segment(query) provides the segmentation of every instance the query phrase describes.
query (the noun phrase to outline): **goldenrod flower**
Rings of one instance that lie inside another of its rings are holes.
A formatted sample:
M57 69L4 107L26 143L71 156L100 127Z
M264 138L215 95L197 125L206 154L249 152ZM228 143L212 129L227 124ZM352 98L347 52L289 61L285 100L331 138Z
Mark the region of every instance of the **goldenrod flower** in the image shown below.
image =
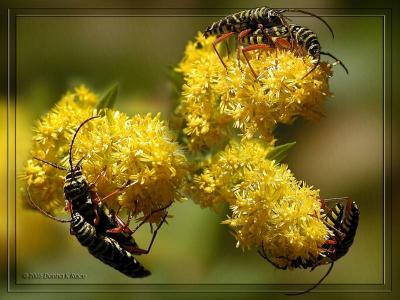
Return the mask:
M263 242L267 255L279 265L286 266L290 261L298 258L307 259L318 256L321 246L327 238L327 229L321 220L320 212L319 191L308 186L303 182L298 182L285 164L278 165L273 161L266 159L267 154L271 149L270 145L266 145L258 140L246 140L241 143L231 142L200 175L195 176L192 191L192 196L201 206L216 209L219 204L227 201L232 211L232 215L223 223L229 225L234 231L238 244L244 248L248 248L252 246L260 247Z
M85 120L93 115L97 96L91 92L82 84L71 92L67 92L48 114L42 117L36 124L34 128L33 147L31 151L31 156L41 158L57 164L68 169L68 157L69 145L77 126ZM65 175L63 171L33 159L31 159L26 162L25 168L21 177L26 181L33 199L45 210L52 213L57 213L61 212L64 205L63 187Z
M149 114L143 117L138 115L131 118L123 113L109 109L105 109L104 117L92 120L83 127L77 136L73 149L74 164L83 157L82 172L90 183L100 176L95 187L101 199L129 182L130 186L114 196L107 199L105 204L110 208L134 212L134 216L141 214L148 216L153 210L165 207L174 201L181 199L180 190L187 171L187 162L183 152L166 126L160 119L160 115L153 117ZM38 122L35 129L34 143L31 155L60 165L68 169L69 150L72 137L78 127L83 121L96 114L92 94L83 88L79 88L73 93L69 93L57 104L55 108ZM32 159L27 162L23 176L27 181L33 200L38 203L40 207L52 213L58 213L64 204L63 187L65 171L60 170L39 161ZM148 222L158 222L163 215L161 213L153 216Z
M182 87L182 96L180 104L175 112L184 118L185 124L182 132L187 136L189 150L195 151L205 147L209 148L220 144L231 136L230 128L231 130L232 119L229 115L222 113L219 108L220 99L220 95L216 87L221 84L220 75L225 70L215 53L211 51L211 45L209 39L205 39L202 35L199 35L196 43L190 42L186 48L185 53L185 57L175 70L184 74L185 83ZM198 50L199 45L202 47Z
M149 114L143 117L139 115L129 118L126 114L108 109L105 117L91 124L83 130L76 143L76 157L82 157L86 155L82 167L89 181L94 181L97 175L103 171L105 173L98 182L98 192L101 198L106 196L120 187L124 186L129 181L132 185L122 193L107 200L107 206L116 209L120 208L145 216L149 215L153 211L170 205L173 201L182 199L181 186L187 174L187 161L181 148L175 141L171 133L160 118L160 113L153 117ZM163 215L161 211L159 215L155 213L149 221L158 222Z
M210 207L215 211L219 211L219 206L224 203L234 204L236 200L234 189L236 183L241 182L243 177L242 170L246 168L253 168L253 162L264 160L268 152L268 148L260 146L261 141L257 142L253 141L246 143L247 151L239 152L231 152L239 149L239 144L233 141L221 152L214 155L211 160L203 162L201 174L193 176L193 183L190 187L190 192L193 199L196 202L202 207Z
M253 51L248 53L252 67L259 76L256 80L248 65L242 57L240 68L234 54L224 58L228 68L226 71L212 47L215 37L204 38L200 32L194 42L189 42L186 48L184 57L176 70L183 74L185 82L183 87L181 104L176 112L183 117L186 122L184 133L189 137L189 146L196 143L209 145L218 144L228 131L227 127L232 125L240 129L245 138L250 138L256 135L261 136L267 140L273 140L272 132L277 123L289 124L298 116L313 120L318 119L322 114L321 103L330 95L328 84L328 80L331 75L331 66L322 61L317 68L307 76L305 76L314 66L311 56L299 57L293 51L283 50L272 50L268 52ZM214 134L215 130L223 131L223 134ZM215 128L215 124L224 125L219 128ZM204 142L205 137L210 140Z

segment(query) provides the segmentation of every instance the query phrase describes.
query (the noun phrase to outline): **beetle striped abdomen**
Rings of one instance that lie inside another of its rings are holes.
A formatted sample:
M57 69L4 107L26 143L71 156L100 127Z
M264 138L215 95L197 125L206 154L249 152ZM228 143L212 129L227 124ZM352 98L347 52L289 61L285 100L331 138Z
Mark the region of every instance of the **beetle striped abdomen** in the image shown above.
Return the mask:
M225 17L215 22L208 26L204 32L204 36L207 37L211 35L218 35L229 32L235 32L237 33L249 27L248 21L246 16L248 16L251 10L245 10Z
M359 209L356 203L352 202L350 208L345 216L342 224L341 225L340 231L346 235L341 242L337 244L336 253L336 259L338 259L346 254L353 243L356 233L358 227L359 219Z
M284 25L282 21L286 18L282 16L281 11L266 7L261 7L259 8L245 10L226 16L215 22L206 28L204 32L204 36L207 37L211 35L219 35L224 33L231 32L239 33L245 29L249 29L256 30L260 24L264 27L269 27L281 25Z
M320 56L321 47L316 34L312 31L306 27L292 24L289 24L289 30L285 25L271 27L271 28L258 29L253 32L247 36L243 37L240 41L244 44L250 45L255 44L266 44L270 45L272 40L273 43L278 38L285 39L288 43L292 43L292 42L305 51L314 58L318 60L319 54Z
M91 254L106 264L112 267L126 275L133 278L146 277L152 273L143 267L130 253L123 249L121 247L114 239L97 233L95 227L85 221L83 217L77 212L74 211L71 224L71 229L75 234L78 240L82 246L86 247Z
M284 26L275 26L270 28L258 29L256 30L250 34L245 36L240 39L240 42L245 45L263 44L267 44L269 45L271 44L271 40L274 41L274 39L279 38L283 38L289 40L290 40L289 30Z
M316 34L313 31L306 27L291 24L290 26L290 30L291 34L294 38L295 42L305 50L306 50L308 54L315 58L318 58L320 54L321 47Z
M326 215L324 219L329 225L340 231L341 224L343 217L344 212L344 208L343 204L339 203L337 203L334 208L331 209Z

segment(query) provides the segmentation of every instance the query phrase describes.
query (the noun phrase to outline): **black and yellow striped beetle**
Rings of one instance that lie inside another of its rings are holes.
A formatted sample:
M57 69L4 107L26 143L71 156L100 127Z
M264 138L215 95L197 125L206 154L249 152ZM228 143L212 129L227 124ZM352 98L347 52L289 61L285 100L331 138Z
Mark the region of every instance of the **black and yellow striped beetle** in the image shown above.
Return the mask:
M144 277L152 274L140 264L132 255L148 254L150 251L158 231L164 222L167 215L166 213L154 232L148 248L144 249L140 249L132 236L135 231L148 221L152 214L165 210L168 206L153 211L147 216L142 221L133 231L128 228L131 214L126 224L114 213L108 213L102 205L102 201L111 196L122 191L131 185L129 181L122 187L103 198L99 199L95 187L100 174L93 183L89 183L82 173L82 157L74 167L73 163L72 152L74 142L79 130L88 122L101 116L94 116L89 118L80 124L75 132L70 145L69 152L69 159L70 169L67 169L51 162L35 157L35 159L67 172L64 185L64 194L67 204L67 208L71 213L71 219L61 219L54 216L45 211L36 204L32 199L28 187L27 190L28 198L32 205L42 213L54 220L61 222L71 222L70 230L77 238L80 243L87 248L92 255L128 276L133 277Z
M237 34L237 43L239 46L239 40L252 33L258 29L269 28L277 26L283 26L289 29L288 18L283 15L286 12L298 12L315 17L322 21L328 28L333 36L334 36L333 30L327 22L319 16L307 11L299 9L292 9L288 8L284 9L274 9L267 7L261 7L257 8L251 9L241 11L224 17L207 27L203 33L205 37L212 35L217 35L216 39L212 44L215 51L224 67L227 68L227 67L217 49L216 50L216 45L224 41L232 35Z
M359 209L357 204L349 198L333 198L327 200L340 200L347 199L346 206L339 202L331 209L327 208L324 200L321 200L322 208L326 212L322 219L328 230L330 236L322 246L321 252L317 257L306 260L299 258L294 260L290 260L286 266L282 266L278 265L272 261L265 248L263 242L258 252L261 256L277 268L284 270L288 268L301 268L314 270L318 266L329 264L331 265L325 275L315 284L307 290L301 292L287 294L290 295L298 295L306 293L314 289L328 276L332 269L335 262L346 254L353 243L359 223ZM277 257L280 258L286 259L283 257Z
M321 46L316 34L310 29L304 26L293 24L288 24L288 26L276 26L269 28L258 29L248 35L244 36L239 39L239 46L249 66L249 67L255 78L258 77L251 65L246 55L246 52L260 49L265 50L278 47L295 50L298 53L310 55L314 60L314 67L305 74L303 78L313 72L319 64L321 55L329 56L333 58L343 67L348 75L348 70L344 64L340 60L330 53L321 51ZM240 47L243 45L248 45L244 47Z

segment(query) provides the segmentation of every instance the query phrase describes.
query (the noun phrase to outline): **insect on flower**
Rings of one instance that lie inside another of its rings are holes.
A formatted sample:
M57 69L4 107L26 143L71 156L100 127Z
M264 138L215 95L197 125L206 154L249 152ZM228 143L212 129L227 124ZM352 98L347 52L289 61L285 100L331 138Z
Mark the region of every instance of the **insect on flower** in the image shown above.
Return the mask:
M320 201L322 202L322 207L328 211L325 215L322 220L329 230L330 232L330 236L323 245L320 253L317 258L305 260L299 259L290 261L286 266L281 266L272 261L268 255L262 242L261 247L258 252L263 258L276 267L284 270L289 267L294 268L311 268L312 271L318 266L327 264L331 264L325 275L315 284L307 290L301 292L287 294L290 295L298 295L306 293L314 289L328 276L332 269L335 262L346 254L353 243L357 229L359 220L359 209L356 203L348 198L333 198ZM335 205L333 209L330 209L325 206L325 201L332 201L338 199L347 199L346 206L339 202Z
M98 233L95 227L84 219L78 212L72 212L71 229L74 233L82 246L87 247L89 252L95 257L126 275L133 278L144 277L152 274L146 269L135 259L131 253L122 248L116 240Z
M88 122L101 116L94 116L87 119L79 125L72 139L69 150L69 158L70 170L56 164L39 158L34 158L40 161L67 172L64 185L64 194L67 204L65 209L71 212L71 219L67 220L58 218L41 209L32 199L28 187L27 192L29 200L33 206L45 215L59 222L71 222L70 234L75 234L80 243L84 246L88 247L90 253L102 261L120 271L126 275L133 277L142 277L150 275L150 272L143 267L133 258L132 254L147 254L149 253L159 229L164 222L167 215L166 213L154 232L148 248L144 249L139 248L132 236L134 232L147 222L153 214L164 210L171 205L152 211L149 215L144 218L140 224L133 230L129 229L129 223L132 217L130 212L127 223L124 223L115 212L107 213L102 204L104 200L122 191L133 184L129 181L119 189L100 199L96 191L96 184L102 173L98 175L94 182L89 184L82 172L83 156L74 167L72 152L74 142L79 130Z
M319 64L321 55L329 56L333 58L343 67L348 75L348 70L342 62L330 53L321 51L321 46L315 33L307 27L293 24L289 24L288 26L277 26L269 28L258 29L248 35L244 36L239 39L239 45L248 45L244 47L240 47L248 65L255 78L257 78L257 75L251 65L246 53L247 52L260 49L261 50L266 50L272 48L277 48L277 47L294 50L300 54L309 54L314 60L314 67L303 76L305 77L315 70Z
M298 12L316 17L324 23L328 28L333 36L334 36L333 30L327 22L320 17L310 12L299 9L274 9L267 7L258 8L245 10L226 16L207 27L203 34L206 38L211 35L217 35L216 39L213 43L213 47L221 62L226 69L228 68L216 48L216 45L224 41L232 35L237 34L237 43L239 46L239 40L248 35L249 35L258 29L275 27L276 26L283 26L289 29L289 25L286 18L283 14L286 12Z

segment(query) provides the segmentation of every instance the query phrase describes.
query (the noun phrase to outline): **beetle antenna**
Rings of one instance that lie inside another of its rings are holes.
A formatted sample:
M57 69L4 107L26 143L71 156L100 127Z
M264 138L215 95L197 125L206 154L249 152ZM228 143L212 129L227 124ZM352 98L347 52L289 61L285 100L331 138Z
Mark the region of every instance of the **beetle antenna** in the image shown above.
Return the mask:
M26 189L29 201L34 208L35 208L44 215L54 220L62 223L66 223L71 222L72 219L64 219L58 218L52 215L41 208L35 203L31 197L28 186Z
M72 140L70 145L69 154L69 162L71 170L73 169L72 149L73 147L74 142L79 131L83 126L84 125L88 122L93 119L101 117L98 115L95 116L91 117L87 119L79 125L79 126L75 132Z
M35 159L42 162L47 164L55 168L62 170L67 171L67 169L63 167L57 165L49 161L44 160L37 157L32 157Z
M321 50L320 54L328 56L336 60L336 63L338 63L343 67L347 74L349 74L349 72L347 68L341 61L342 60L340 60L333 55L327 52L322 52Z
M284 294L290 296L294 296L304 294L309 292L314 289L319 285L320 285L325 278L329 275L334 265L334 262L332 262L327 272L326 273L318 282L308 289L305 289L307 290L300 292L290 293Z
M297 12L298 12L312 16L318 19L326 25L326 26L329 30L331 34L333 39L334 39L334 34L333 30L326 20L325 20L321 17L315 14L304 10L298 9L287 9L284 11Z

